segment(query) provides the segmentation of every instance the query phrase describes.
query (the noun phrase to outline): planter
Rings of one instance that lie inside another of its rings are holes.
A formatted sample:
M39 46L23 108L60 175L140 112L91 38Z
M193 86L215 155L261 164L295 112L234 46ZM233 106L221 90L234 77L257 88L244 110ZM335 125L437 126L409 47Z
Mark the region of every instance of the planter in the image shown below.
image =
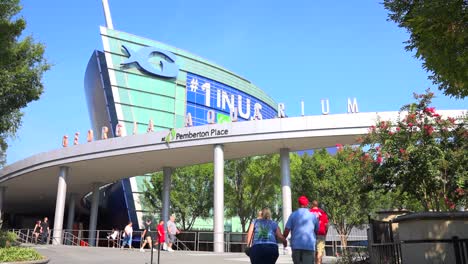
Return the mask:
M48 258L46 258L41 260L27 261L11 262L0 262L0 264L45 264L49 262L51 260Z

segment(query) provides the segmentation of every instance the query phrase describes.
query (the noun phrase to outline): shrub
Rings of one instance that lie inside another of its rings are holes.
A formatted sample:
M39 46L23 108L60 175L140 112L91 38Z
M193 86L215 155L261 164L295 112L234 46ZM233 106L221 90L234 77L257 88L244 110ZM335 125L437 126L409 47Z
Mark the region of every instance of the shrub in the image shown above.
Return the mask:
M13 247L9 247L7 248L0 248L0 262L26 261L39 260L43 259L43 255L42 257L36 250L31 248Z
M17 240L18 238L16 234L16 233L4 231L0 231L0 248L3 248L13 246L17 244Z

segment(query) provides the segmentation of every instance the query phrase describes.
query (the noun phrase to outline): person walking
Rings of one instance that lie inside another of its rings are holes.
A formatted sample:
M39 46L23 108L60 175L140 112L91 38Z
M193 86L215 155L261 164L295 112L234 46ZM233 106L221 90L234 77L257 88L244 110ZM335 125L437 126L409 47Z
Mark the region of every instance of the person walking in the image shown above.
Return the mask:
M299 208L290 215L287 221L283 235L286 238L291 231L291 239L292 259L294 264L313 264L315 259L316 233L319 228L318 220L315 215L309 212L308 206L309 202L306 196L302 196L298 198Z
M168 234L168 246L167 250L171 252L175 250L172 249L173 242L174 244L176 240L176 235L180 233L180 232L177 228L175 222L175 216L171 214L170 219L167 224Z
M48 242L48 238L50 229L49 228L48 217L44 217L43 222L41 224L41 244L47 244Z
M248 231L247 238L247 245L252 245L249 256L252 264L274 264L279 256L279 252L278 248L277 239L281 241L285 247L288 244L285 238L282 234L280 229L275 221L271 220L271 212L269 208L264 208L261 212L261 218L257 218L254 222L250 227Z
M123 237L124 235L123 242L121 247L122 249L126 246L124 245L128 245L131 250L132 246L132 238L133 230L132 223L130 220L124 229L124 232Z
M41 232L41 220L37 220L33 230L33 235L34 243L36 244L38 243L38 239Z
M140 252L145 252L144 248L146 244L148 244L151 250L152 241L151 236L150 230L151 232L151 220L149 219L147 219L144 225L145 227L141 237L141 240L144 241L140 249Z
M318 202L319 201L316 200L312 201L312 207L310 210L311 213L315 214L319 222L319 228L317 232L316 254L316 256L315 260L316 264L322 264L322 258L325 253L325 246L326 236L328 229L329 220L327 215L325 211L322 209L318 207Z
M159 246L164 245L165 241L165 235L164 220L163 222L162 218L157 226L157 237L155 239L155 246ZM161 249L164 250L164 248Z

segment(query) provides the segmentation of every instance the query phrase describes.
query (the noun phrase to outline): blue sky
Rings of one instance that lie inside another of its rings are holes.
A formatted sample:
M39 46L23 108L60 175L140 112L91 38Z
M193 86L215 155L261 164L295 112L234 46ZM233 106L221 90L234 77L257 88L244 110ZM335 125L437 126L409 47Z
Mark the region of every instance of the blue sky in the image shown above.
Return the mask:
M163 42L194 53L218 64L246 78L271 95L275 100L286 104L286 113L290 116L300 115L300 101L304 99L306 115L316 115L321 113L320 99L329 98L331 114L345 113L347 97L357 97L360 112L389 111L398 110L402 105L411 101L413 92L421 92L432 86L438 97L433 104L439 109L467 109L467 100L457 100L443 95L429 81L420 61L413 58L413 54L405 51L403 42L408 39L408 34L387 19L387 12L378 1L313 1L307 0L291 1L250 1L246 0L230 1L173 1L147 0L121 1L109 0L115 29ZM89 58L94 49L103 49L98 28L105 23L100 0L88 1L22 0L23 10L21 14L28 22L26 33L46 45L46 58L55 65L43 78L45 90L40 100L30 103L24 110L23 124L15 139L9 140L6 162L11 163L38 153L61 147L61 139L64 134L72 135L79 130L83 136L90 127L83 85L84 72Z

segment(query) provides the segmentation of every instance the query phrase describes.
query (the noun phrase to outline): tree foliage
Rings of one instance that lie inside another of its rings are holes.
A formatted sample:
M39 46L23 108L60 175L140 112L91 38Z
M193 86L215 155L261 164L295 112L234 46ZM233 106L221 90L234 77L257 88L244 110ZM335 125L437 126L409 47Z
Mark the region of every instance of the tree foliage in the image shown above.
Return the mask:
M267 156L250 157L234 160L227 161L225 167L225 194L226 214L231 217L239 216L243 232L245 232L250 219L255 218L258 211L264 207L272 208L273 218L278 221L281 213L279 208L281 198L279 171L279 160L278 155L265 155Z
M26 22L23 17L18 17L21 7L18 0L3 0L0 4L0 166L5 162L5 152L7 147L6 138L14 135L21 124L21 120L22 114L19 110L24 107L30 102L38 99L43 90L43 85L41 82L42 74L51 67L43 57L44 51L44 46L39 43L35 43L31 36L27 36L20 40L21 35L26 26Z
M398 189L418 200L425 210L434 210L438 211L455 209L456 205L467 207L467 195L468 173L466 169L468 162L468 145L467 116L462 116L457 119L452 117L444 118L436 112L434 107L430 106L434 94L428 90L425 94L415 95L416 102L402 107L399 118L396 122L386 121L379 121L376 125L371 127L369 132L363 139L363 145L370 147L366 156L373 160L372 177L375 186L388 190Z
M335 155L331 155L326 149L318 150L311 156L306 154L301 157L302 161L300 168L300 178L295 178L293 182L293 191L298 195L305 195L312 199L316 199L324 205L331 222L335 227L341 238L342 244L345 248L347 244L347 238L352 228L362 225L367 219L368 213L372 211L369 200L369 192L365 178L367 166L365 162L362 162L362 151L359 149L355 149L338 145L338 150Z
M202 164L176 169L173 173L171 179L171 191L170 196L172 213L176 214L176 218L184 230L190 230L195 222L196 218L206 218L210 216L210 211L213 205L213 168L212 164ZM163 174L160 172L153 174L149 180L145 182L145 192L143 192L143 202L147 207L151 208L155 211L160 211L162 206L162 196Z
M465 98L468 94L468 50L467 45L468 39L467 24L468 26L467 2L464 0L384 0L384 5L386 9L390 11L389 15L389 19L397 23L399 27L407 28L410 34L410 38L406 43L406 50L410 51L415 50L416 52L415 57L423 60L423 67L432 74L429 78L443 90L446 95L450 95L458 98Z

